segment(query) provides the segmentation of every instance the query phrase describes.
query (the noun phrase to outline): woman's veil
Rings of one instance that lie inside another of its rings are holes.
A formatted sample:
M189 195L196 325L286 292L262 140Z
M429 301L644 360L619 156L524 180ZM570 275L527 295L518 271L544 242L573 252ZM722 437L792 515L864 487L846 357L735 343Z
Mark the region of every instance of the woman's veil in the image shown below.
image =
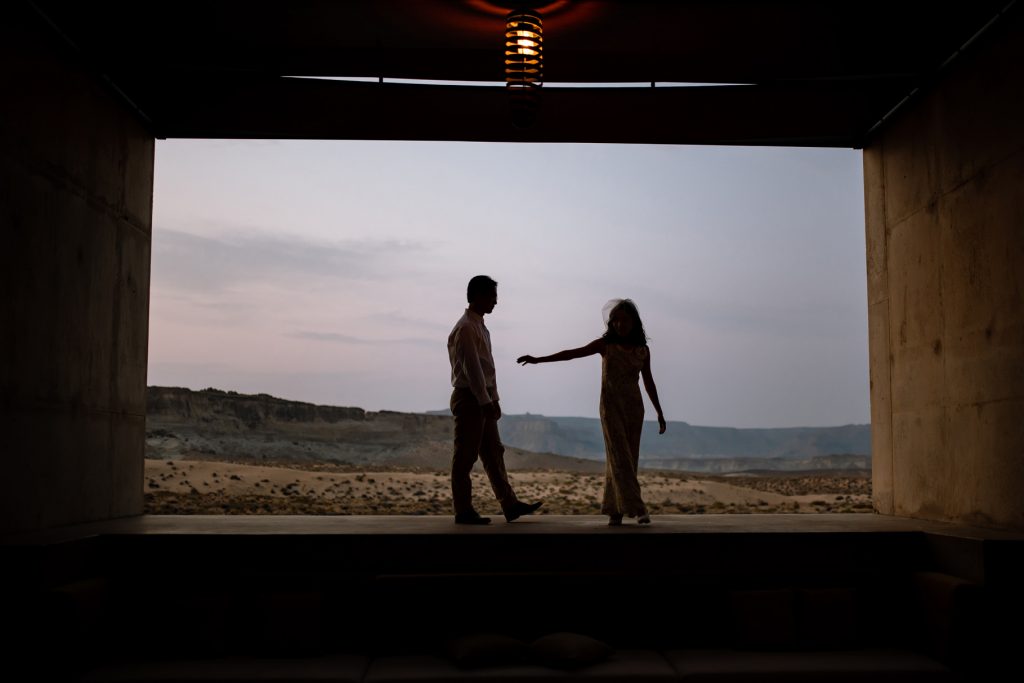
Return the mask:
M605 326L609 325L610 316L611 312L621 304L626 304L631 307L636 313L636 317L639 318L639 313L636 305L630 298L616 298L608 301L602 308L602 315Z

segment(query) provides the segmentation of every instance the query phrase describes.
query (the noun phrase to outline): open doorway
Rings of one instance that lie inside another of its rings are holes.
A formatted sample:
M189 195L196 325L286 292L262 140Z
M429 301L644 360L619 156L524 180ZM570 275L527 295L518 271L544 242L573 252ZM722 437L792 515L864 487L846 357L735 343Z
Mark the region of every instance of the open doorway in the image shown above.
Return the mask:
M517 367L515 357L579 346L602 334L601 307L612 297L636 300L651 338L652 365L669 425L664 436L649 422L641 446L641 482L653 513L776 512L870 512L870 443L861 157L858 151L828 149L406 142L214 141L172 140L158 143L155 182L146 476L147 511L167 513L448 514L452 507L447 471L451 453L446 336L463 309L466 279L483 272L499 281L499 306L489 318L505 416L499 424L512 477L526 497L544 499L546 513L596 514L605 467L597 415L601 365L596 358L538 368ZM474 488L484 511L492 504L481 472Z

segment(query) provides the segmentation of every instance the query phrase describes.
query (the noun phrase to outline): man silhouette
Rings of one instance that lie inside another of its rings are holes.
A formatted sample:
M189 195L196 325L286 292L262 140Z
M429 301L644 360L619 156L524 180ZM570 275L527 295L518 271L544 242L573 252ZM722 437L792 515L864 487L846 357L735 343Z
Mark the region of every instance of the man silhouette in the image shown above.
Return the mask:
M456 524L488 524L491 518L481 516L472 506L472 487L470 473L479 455L494 493L508 523L541 507L541 502L529 504L519 501L509 483L503 459L504 449L498 433L497 422L501 415L489 332L484 324L483 316L492 312L497 302L497 282L485 275L477 275L470 280L467 287L468 308L455 325L448 339L448 350L452 371L453 391L450 404L454 419L454 446L451 475L455 520Z

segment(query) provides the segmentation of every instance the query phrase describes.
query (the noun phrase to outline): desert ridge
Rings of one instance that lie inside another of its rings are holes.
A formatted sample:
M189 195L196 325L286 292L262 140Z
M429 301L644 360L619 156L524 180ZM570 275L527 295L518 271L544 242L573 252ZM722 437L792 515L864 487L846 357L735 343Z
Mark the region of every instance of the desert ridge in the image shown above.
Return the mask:
M171 387L148 387L146 457L173 458L190 457L245 462L325 462L360 466L367 469L398 467L447 470L452 453L453 421L447 412L405 413L313 404L260 394L245 394L214 389L195 390ZM807 428L743 429L692 426L684 422L670 422L668 431L660 436L654 423L646 425L641 438L640 468L723 474L753 469L784 471L870 469L870 426L864 425ZM507 450L506 465L511 469L603 470L605 454L600 420L590 418L567 418L506 414L500 424L501 439Z

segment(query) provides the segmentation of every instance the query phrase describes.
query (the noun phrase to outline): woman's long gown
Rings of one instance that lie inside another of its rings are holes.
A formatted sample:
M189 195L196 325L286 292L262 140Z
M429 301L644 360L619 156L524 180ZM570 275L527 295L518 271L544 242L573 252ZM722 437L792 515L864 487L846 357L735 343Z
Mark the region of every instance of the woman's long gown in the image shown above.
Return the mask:
M606 482L601 513L609 515L641 516L647 514L641 495L637 474L640 440L644 414L644 406L639 385L639 376L649 353L647 346L630 346L608 343L602 358L602 384L600 402L600 414L606 450Z

